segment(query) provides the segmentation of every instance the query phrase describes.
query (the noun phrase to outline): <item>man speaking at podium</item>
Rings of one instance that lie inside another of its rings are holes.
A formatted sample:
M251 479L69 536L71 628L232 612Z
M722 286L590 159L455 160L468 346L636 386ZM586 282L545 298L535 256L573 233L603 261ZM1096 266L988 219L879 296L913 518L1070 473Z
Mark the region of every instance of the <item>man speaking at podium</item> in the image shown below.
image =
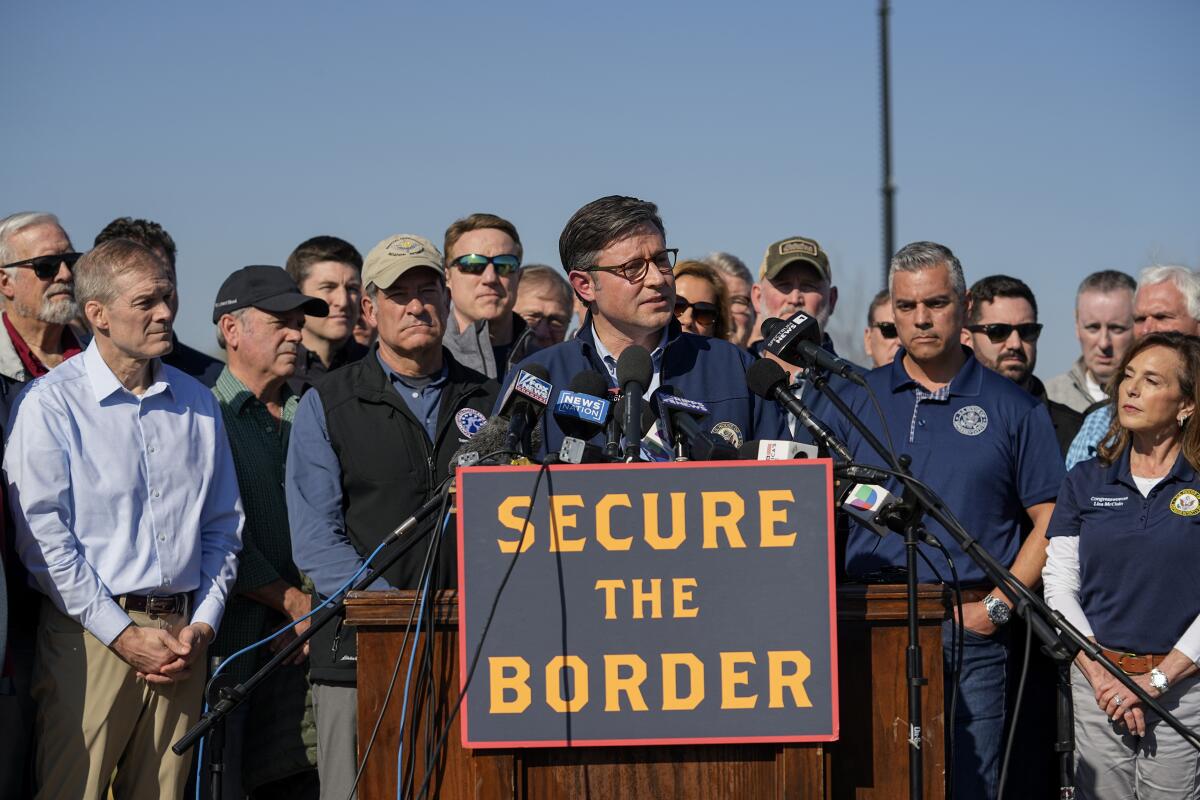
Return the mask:
M670 386L677 396L707 405L708 417L700 421L705 431L723 437L735 447L754 439L789 439L784 415L773 405L751 394L743 377L753 357L728 342L683 332L674 317L675 290L673 271L677 251L666 246L664 225L653 202L616 195L600 198L579 209L567 223L558 241L562 264L578 297L588 306L588 315L575 338L538 352L517 366L540 365L546 368L555 391L567 388L580 372L595 370L617 389L617 364L627 349L637 345L649 352L652 370L641 391L648 400L660 386ZM557 452L564 436L552 414L547 417L543 452ZM604 444L599 433L592 441Z
M968 297L960 262L947 247L926 241L902 247L892 258L889 279L896 324L902 346L892 363L871 371L865 379L879 400L889 435L885 435L869 395L859 388L846 397L853 410L881 440L892 442L898 453L912 456L911 473L931 487L975 540L1028 587L1037 585L1046 557L1045 532L1064 473L1054 431L1045 406L1011 381L984 367L960 341ZM954 730L953 790L957 797L995 798L1004 725L1007 637L1005 627L1015 600L990 585L985 575L940 525L925 517L926 526L951 554L963 589L964 652ZM903 537L892 535L882 539L864 526L853 524L846 548L846 571L854 579L906 564ZM825 420L848 445L857 462L883 464L844 418ZM917 561L920 582L951 580L944 556L924 548L940 577L922 560ZM943 626L943 650L947 679L951 681L950 627ZM887 487L899 496L899 485Z

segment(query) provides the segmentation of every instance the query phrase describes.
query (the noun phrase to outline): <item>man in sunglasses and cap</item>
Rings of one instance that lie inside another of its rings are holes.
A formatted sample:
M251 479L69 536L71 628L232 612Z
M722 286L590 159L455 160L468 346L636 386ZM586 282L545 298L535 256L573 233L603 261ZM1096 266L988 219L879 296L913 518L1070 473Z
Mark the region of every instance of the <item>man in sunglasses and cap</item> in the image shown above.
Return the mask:
M523 250L517 230L511 222L493 214L475 213L454 222L445 232L444 245L446 278L451 300L451 311L444 340L445 346L461 364L501 381L512 366L534 350L533 340L524 319L513 311L517 296Z
M890 292L885 289L877 293L868 308L867 325L863 337L864 352L871 361L871 367L878 367L891 363L900 346L900 342L895 322L895 316L891 304Z
M0 334L0 425L6 424L10 407L20 385L44 374L81 350L81 344L68 325L79 317L79 308L75 301L72 269L80 254L74 251L70 239L55 215L42 212L22 212L0 219L0 292L4 297L3 328Z
M1037 304L1032 290L1021 280L1004 275L992 275L978 281L969 289L970 302L963 342L972 348L977 359L986 367L1012 380L1043 403L1049 412L1060 448L1065 456L1083 421L1084 415L1067 406L1048 399L1044 384L1034 374L1037 358L1037 342L1043 326L1037 322Z

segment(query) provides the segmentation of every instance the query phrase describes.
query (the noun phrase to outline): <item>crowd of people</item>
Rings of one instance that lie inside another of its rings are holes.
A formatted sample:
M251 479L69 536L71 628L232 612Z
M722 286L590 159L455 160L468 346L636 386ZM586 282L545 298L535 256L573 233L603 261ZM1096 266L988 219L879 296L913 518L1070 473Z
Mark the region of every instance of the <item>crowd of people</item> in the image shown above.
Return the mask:
M819 324L823 349L835 350L826 328L839 303L833 265L816 238L791 235L769 245L756 272L729 252L679 259L653 202L610 195L576 210L559 237L560 266L525 263L518 228L502 217L480 212L452 222L439 245L415 232L387 236L363 255L344 239L321 234L298 245L280 266L249 265L230 272L211 303L219 360L177 340L176 243L155 221L116 218L82 254L53 214L22 212L0 219L0 421L4 421L4 614L0 614L0 725L11 737L0 765L0 797L179 798L194 775L192 755L176 756L169 747L199 718L205 682L218 671L240 681L307 628L309 612L344 588L391 529L434 495L459 448L481 430L519 369L539 365L556 388L593 369L615 389L622 352L645 347L653 367L647 398L661 386L708 406L705 429L734 445L770 438L817 444L786 409L751 392L743 375L765 351L762 321L804 312ZM1042 381L1036 374L1040 305L1027 284L1008 275L985 276L968 286L962 264L945 244L915 241L893 255L888 283L867 308L861 382L830 376L829 385L878 438L892 442L973 536L1025 586L1037 590L1111 660L1187 725L1200 724L1200 552L1189 539L1200 527L1200 428L1192 422L1200 397L1200 276L1178 265L1093 273L1083 280L1073 301L1080 356L1068 372ZM355 636L339 621L322 627L274 678L228 717L222 760L224 797L346 798L359 771ZM952 785L957 798L996 798L1016 648L1013 588L994 585L947 531L927 521L956 564L963 601L943 627L947 689L956 684ZM1079 797L1200 797L1200 755L1107 672L1081 654L1073 671ZM904 543L848 521L844 569L847 579L903 581ZM1057 791L1052 701L1033 691L1020 782L1040 794ZM792 392L843 441L857 463L884 464L863 436L815 389L813 372L784 362ZM370 588L415 588L423 569L419 547L396 562ZM455 587L456 551L452 540L437 549L433 586ZM557 451L564 431L546 414L538 456ZM929 584L949 580L932 550L918 577ZM257 651L244 649L289 622L295 627ZM654 459L653 428L632 450ZM954 663L955 624L962 629L962 664Z

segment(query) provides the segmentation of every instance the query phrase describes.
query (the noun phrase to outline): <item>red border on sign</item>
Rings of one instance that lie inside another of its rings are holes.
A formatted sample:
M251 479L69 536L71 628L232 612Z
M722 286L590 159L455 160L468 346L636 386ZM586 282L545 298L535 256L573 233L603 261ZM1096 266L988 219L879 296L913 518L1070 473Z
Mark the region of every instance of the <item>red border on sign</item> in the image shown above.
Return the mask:
M655 745L794 743L836 741L840 735L840 717L838 667L833 478L833 463L830 458L783 461L744 461L661 463L626 463L575 465L474 466L458 469L455 479L458 504L462 503L463 493L462 481L465 474L497 472L518 472L535 473L543 468L554 471L625 469L724 469L742 467L823 466L826 479L826 490L830 498L827 504L829 610L832 735L659 738L543 740L470 742L468 728L468 697L464 695L459 714L462 747L469 749L498 749L520 747L632 746ZM456 514L458 554L458 614L460 693L465 692L468 667L467 661L465 577L464 554L464 522L462 514Z

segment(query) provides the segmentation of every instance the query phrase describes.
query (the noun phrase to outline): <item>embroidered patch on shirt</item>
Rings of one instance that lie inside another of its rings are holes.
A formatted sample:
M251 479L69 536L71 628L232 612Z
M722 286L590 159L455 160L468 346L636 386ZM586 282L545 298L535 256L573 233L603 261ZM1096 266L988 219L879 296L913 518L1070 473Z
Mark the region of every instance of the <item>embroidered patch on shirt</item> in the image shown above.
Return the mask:
M480 412L471 408L464 408L456 413L455 418L456 425L463 434L469 438L473 438L484 425L486 422L486 417Z
M731 422L720 422L712 428L711 433L720 436L731 444L736 448L741 446L743 442L743 436L742 432L738 426Z
M1129 498L1121 496L1092 496L1090 499L1094 508L1122 508Z
M1189 488L1180 491L1173 497L1170 503L1170 510L1177 515L1182 516L1194 516L1200 513L1200 491Z
M988 420L986 412L979 405L970 405L957 410L953 417L953 425L959 433L969 436L976 436L982 433L987 428Z

